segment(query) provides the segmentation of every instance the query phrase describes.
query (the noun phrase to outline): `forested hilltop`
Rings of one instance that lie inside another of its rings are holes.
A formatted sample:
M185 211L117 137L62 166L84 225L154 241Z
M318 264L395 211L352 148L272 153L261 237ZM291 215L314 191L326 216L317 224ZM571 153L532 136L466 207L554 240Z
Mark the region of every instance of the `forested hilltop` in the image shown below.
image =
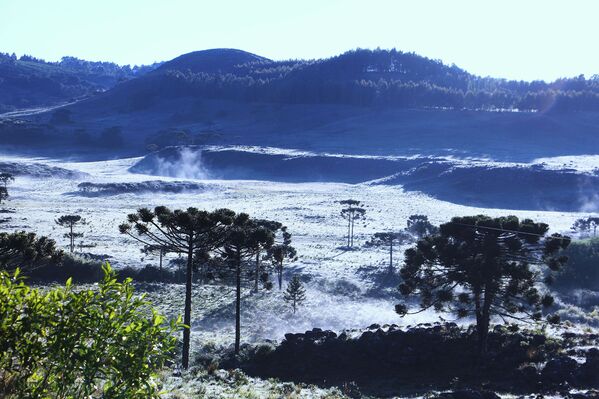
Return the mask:
M522 162L548 156L588 154L588 148L596 148L599 136L599 76L565 78L552 82L536 81L528 82L476 76L454 65L397 50L353 50L328 59L276 61L237 49L212 49L188 53L158 65L135 68L107 63L94 63L68 58L56 63L4 55L0 64L0 119L0 146L13 152L78 154L98 156L120 154L139 155L172 145L253 145L352 154L404 155L413 153L438 155L453 151L468 155ZM61 104L75 102L60 108L7 113L12 110Z
M446 65L441 61L398 50L353 50L328 59L275 61L239 50L225 49L212 49L185 54L168 62L142 66L122 66L109 62L92 62L64 56L59 62L48 62L26 55L19 57L0 52L0 112L26 107L52 105L81 98L107 90L122 82L145 75L145 79L135 79L127 89L132 91L131 105L137 110L152 105L156 96L191 96L252 102L268 102L292 104L320 104L381 105L404 108L440 108L482 110L560 111L589 111L599 109L599 75L564 78L552 82L536 81L528 82L476 76L455 65Z
M449 66L440 61L396 50L355 50L327 59L274 61L237 50L216 49L186 54L164 64L150 76L156 86L155 91L163 94L200 96L211 98L266 102L368 105L382 105L413 108L441 108L487 110L566 111L599 110L599 74L587 79L583 76L560 79L553 82L536 81L528 82L476 76L454 65Z
M84 97L109 89L118 83L144 74L153 69L160 64L136 66L121 66L111 62L96 62L83 60L73 57L63 57L59 62L49 62L27 55L17 58L16 54L0 53L0 113L22 108L37 106L50 106Z

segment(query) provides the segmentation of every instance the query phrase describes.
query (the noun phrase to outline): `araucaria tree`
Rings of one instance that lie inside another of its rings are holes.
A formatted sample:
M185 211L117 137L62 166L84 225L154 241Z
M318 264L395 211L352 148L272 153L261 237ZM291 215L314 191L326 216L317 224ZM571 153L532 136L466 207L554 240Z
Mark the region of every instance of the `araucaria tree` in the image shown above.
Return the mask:
M1 172L0 175L0 185L1 185L6 189L9 183L13 182L15 179L13 175L9 173L3 172Z
M428 235L432 235L438 233L438 228L429 221L426 215L415 214L408 217L406 230L417 238L422 238Z
M292 261L297 260L297 251L291 244L291 233L287 232L287 227L285 226L281 227L281 233L282 241L273 245L269 250L268 255L274 267L278 282L279 290L282 290L283 273L284 265L285 260Z
M3 187L0 187L0 204L1 204L9 198L9 196L7 188Z
M257 293L259 289L259 283L261 271L261 258L264 250L270 249L273 244L268 242L269 248L262 247L265 243L258 241L256 242L255 263L254 285L254 289ZM290 234L286 232L286 227L279 222L269 220L261 219L255 219L254 223L258 226L260 226L270 231L275 235L280 229L283 233L283 235Z
M374 234L370 241L366 242L366 246L373 247L389 247L389 273L393 273L393 254L394 244L399 245L403 243L412 242L413 240L411 235L404 231L399 232L380 232Z
M83 237L83 233L78 233L74 231L75 227L77 226L86 224L86 220L79 215L64 215L55 221L59 226L66 227L69 231L63 235L64 237L69 239L70 245L70 252L73 253L75 246L75 238Z
M288 284L286 291L284 295L284 300L289 303L292 308L294 314L296 313L297 307L301 305L306 299L305 290L298 276L294 276L292 280Z
M514 216L494 218L479 215L467 217L455 217L448 223L441 225L438 234L425 237L405 252L405 263L400 272L403 282L398 289L404 296L418 295L420 299L420 308L417 312L432 308L436 311L445 311L454 313L459 317L475 316L480 354L485 352L491 317L496 316L502 319L537 320L542 317L542 308L553 304L553 297L540 291L544 273L548 271L544 281L550 283L551 273L559 270L568 258L559 255L559 251L569 246L570 238L556 234L547 237L548 224L534 222L530 219L520 220ZM409 313L406 304L398 304L395 309L401 316ZM540 271L533 270L532 265L536 265ZM547 317L551 321L557 321L555 317Z
M145 246L162 248L165 252L182 254L187 256L184 320L182 362L183 369L187 369L189 365L191 313L191 304L194 257L204 257L211 251L223 244L224 232L225 228L233 222L234 212L227 209L221 209L211 212L203 211L193 208L172 211L164 206L157 207L152 211L146 208L139 209L136 213L128 215L128 222L119 226L120 232L129 236Z
M13 181L14 181L14 176L9 173L3 172L1 173L0 174L0 204L8 199L9 195L8 190L8 184Z
M25 272L30 269L52 265L56 265L60 263L63 257L63 251L56 248L55 241L44 236L37 237L35 233L29 233L22 231L13 233L0 233L0 269L13 270L18 267L22 268Z
M582 238L591 236L591 230L593 231L592 236L596 237L597 228L599 227L599 217L588 216L589 217L577 219L574 223L571 229L576 233Z
M238 354L240 347L241 323L240 317L241 313L241 291L242 269L243 264L251 260L255 255L259 248L267 249L274 244L274 232L250 218L248 214L240 213L235 216L233 222L226 230L222 246L216 250L221 256L233 266L235 273L236 286L235 313L235 353Z
M361 202L357 200L350 199L339 201L339 202L343 207L341 211L342 217L348 221L347 247L349 248L353 247L354 227L355 221L364 218L366 211Z

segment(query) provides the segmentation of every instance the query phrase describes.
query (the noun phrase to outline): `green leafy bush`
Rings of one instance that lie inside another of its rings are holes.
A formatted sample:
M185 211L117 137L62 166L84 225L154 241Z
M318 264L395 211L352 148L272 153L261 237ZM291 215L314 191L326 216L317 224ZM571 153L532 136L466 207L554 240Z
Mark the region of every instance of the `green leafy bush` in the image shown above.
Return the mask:
M64 286L45 291L31 288L25 284L18 270L12 274L0 270L0 372L0 398L156 398L160 395L155 373L169 361L175 349L176 341L172 333L182 327L179 319L168 322L151 308L143 296L136 296L129 278L120 284L114 272L107 263L103 268L104 277L95 290L73 290L69 279Z

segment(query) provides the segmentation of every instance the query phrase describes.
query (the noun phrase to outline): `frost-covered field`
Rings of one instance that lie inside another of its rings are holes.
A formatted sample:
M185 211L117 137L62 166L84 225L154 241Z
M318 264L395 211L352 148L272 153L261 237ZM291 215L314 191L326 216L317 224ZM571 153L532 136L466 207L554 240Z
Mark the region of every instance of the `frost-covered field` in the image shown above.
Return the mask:
M0 225L2 231L26 230L49 236L67 248L64 231L53 222L62 214L81 214L89 223L81 228L84 243L97 245L85 251L102 256L116 267L156 265L158 258L142 254L138 243L118 233L118 225L126 220L126 215L140 207L168 206L174 209L192 207L210 210L225 207L257 217L277 220L288 226L299 255L297 262L286 265L285 281L298 273L307 284L307 301L294 316L277 288L253 294L248 286L244 291L242 302L242 341L282 340L284 333L301 332L315 327L337 330L361 329L374 323L408 325L439 320L439 315L429 312L401 319L394 311L396 300L394 284L385 280L388 263L387 249L365 248L364 244L374 232L398 230L405 227L407 218L413 214L426 214L435 225L448 220L453 216L478 214L499 215L513 214L549 223L553 232L567 232L575 219L587 215L581 213L474 208L441 201L420 193L403 191L401 186L386 185L323 183L284 183L264 181L248 181L184 179L186 183L195 183L200 189L176 194L144 191L115 194L81 192L77 184L88 182L98 185L128 183L128 188L151 181L180 182L181 178L135 174L127 171L139 158L123 159L98 162L75 162L2 156L1 161L22 163L24 171L31 162L81 172L76 179L19 176L10 187L11 198L7 206L16 212L3 215L10 220ZM279 383L268 380L252 379L219 371L213 376L186 373L182 378L165 376L166 387L173 397L193 397L198 394L216 397L341 397L338 390ZM198 285L194 287L192 349L195 354L204 347L227 347L233 342L234 324L234 291L232 287ZM153 284L139 287L160 310L170 316L181 314L183 307L184 286L176 284ZM338 201L347 198L359 199L365 203L367 218L356 226L356 250L344 252L346 221L341 216ZM394 255L396 266L401 264L403 248L398 248Z
M399 319L393 310L393 290L378 290L380 275L386 270L388 259L386 250L365 248L363 244L374 232L402 229L411 214L427 214L433 223L441 223L453 216L485 213L491 215L513 214L549 223L553 231L567 231L573 220L584 215L575 213L471 208L437 200L423 194L403 191L400 186L382 186L323 183L282 183L257 181L196 180L205 186L204 190L175 194L153 193L133 193L103 196L85 196L78 192L77 184L83 181L98 183L139 182L153 180L174 181L178 179L128 173L127 169L138 160L134 158L99 162L64 162L53 160L33 160L88 174L77 180L19 177L10 189L11 196L10 207L16 210L10 221L0 226L4 230L27 230L50 236L66 247L63 231L53 222L62 214L81 214L89 223L82 227L84 242L98 244L90 252L104 256L116 267L156 264L158 259L142 255L137 243L118 233L117 225L125 221L126 215L140 207L168 206L175 209L192 206L208 210L225 207L257 217L277 220L288 226L299 254L299 260L287 267L286 279L295 272L307 279L308 299L306 304L294 318L285 306L278 291L253 295L247 292L244 318L245 330L244 337L248 339L281 339L283 334L315 327L334 329L364 327L374 323L407 324L438 319L434 314L420 314L417 319ZM232 292L219 290L218 308L198 305L196 320L197 329L213 336L230 335L232 329L232 306ZM367 209L367 218L356 227L358 249L353 251L343 252L346 223L340 216L338 200L353 198L363 201ZM170 287L158 303L175 312L182 303L182 287ZM28 163L31 159L4 157L8 160ZM204 287L199 295L211 295L209 287ZM401 262L401 250L397 250L395 258L397 263Z

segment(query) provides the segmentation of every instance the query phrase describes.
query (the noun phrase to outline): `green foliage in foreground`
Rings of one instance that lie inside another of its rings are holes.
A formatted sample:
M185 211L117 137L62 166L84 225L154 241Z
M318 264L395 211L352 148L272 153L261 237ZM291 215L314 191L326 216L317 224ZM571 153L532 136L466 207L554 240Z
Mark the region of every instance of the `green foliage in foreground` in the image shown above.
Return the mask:
M27 286L17 270L13 275L0 270L0 372L0 398L158 398L159 392L154 373L163 367L175 351L176 341L172 332L181 328L180 320L168 322L151 308L143 297L135 296L130 279L119 284L111 267L107 264L103 267L104 277L95 290L73 291L69 279L64 287L58 287L44 292Z

